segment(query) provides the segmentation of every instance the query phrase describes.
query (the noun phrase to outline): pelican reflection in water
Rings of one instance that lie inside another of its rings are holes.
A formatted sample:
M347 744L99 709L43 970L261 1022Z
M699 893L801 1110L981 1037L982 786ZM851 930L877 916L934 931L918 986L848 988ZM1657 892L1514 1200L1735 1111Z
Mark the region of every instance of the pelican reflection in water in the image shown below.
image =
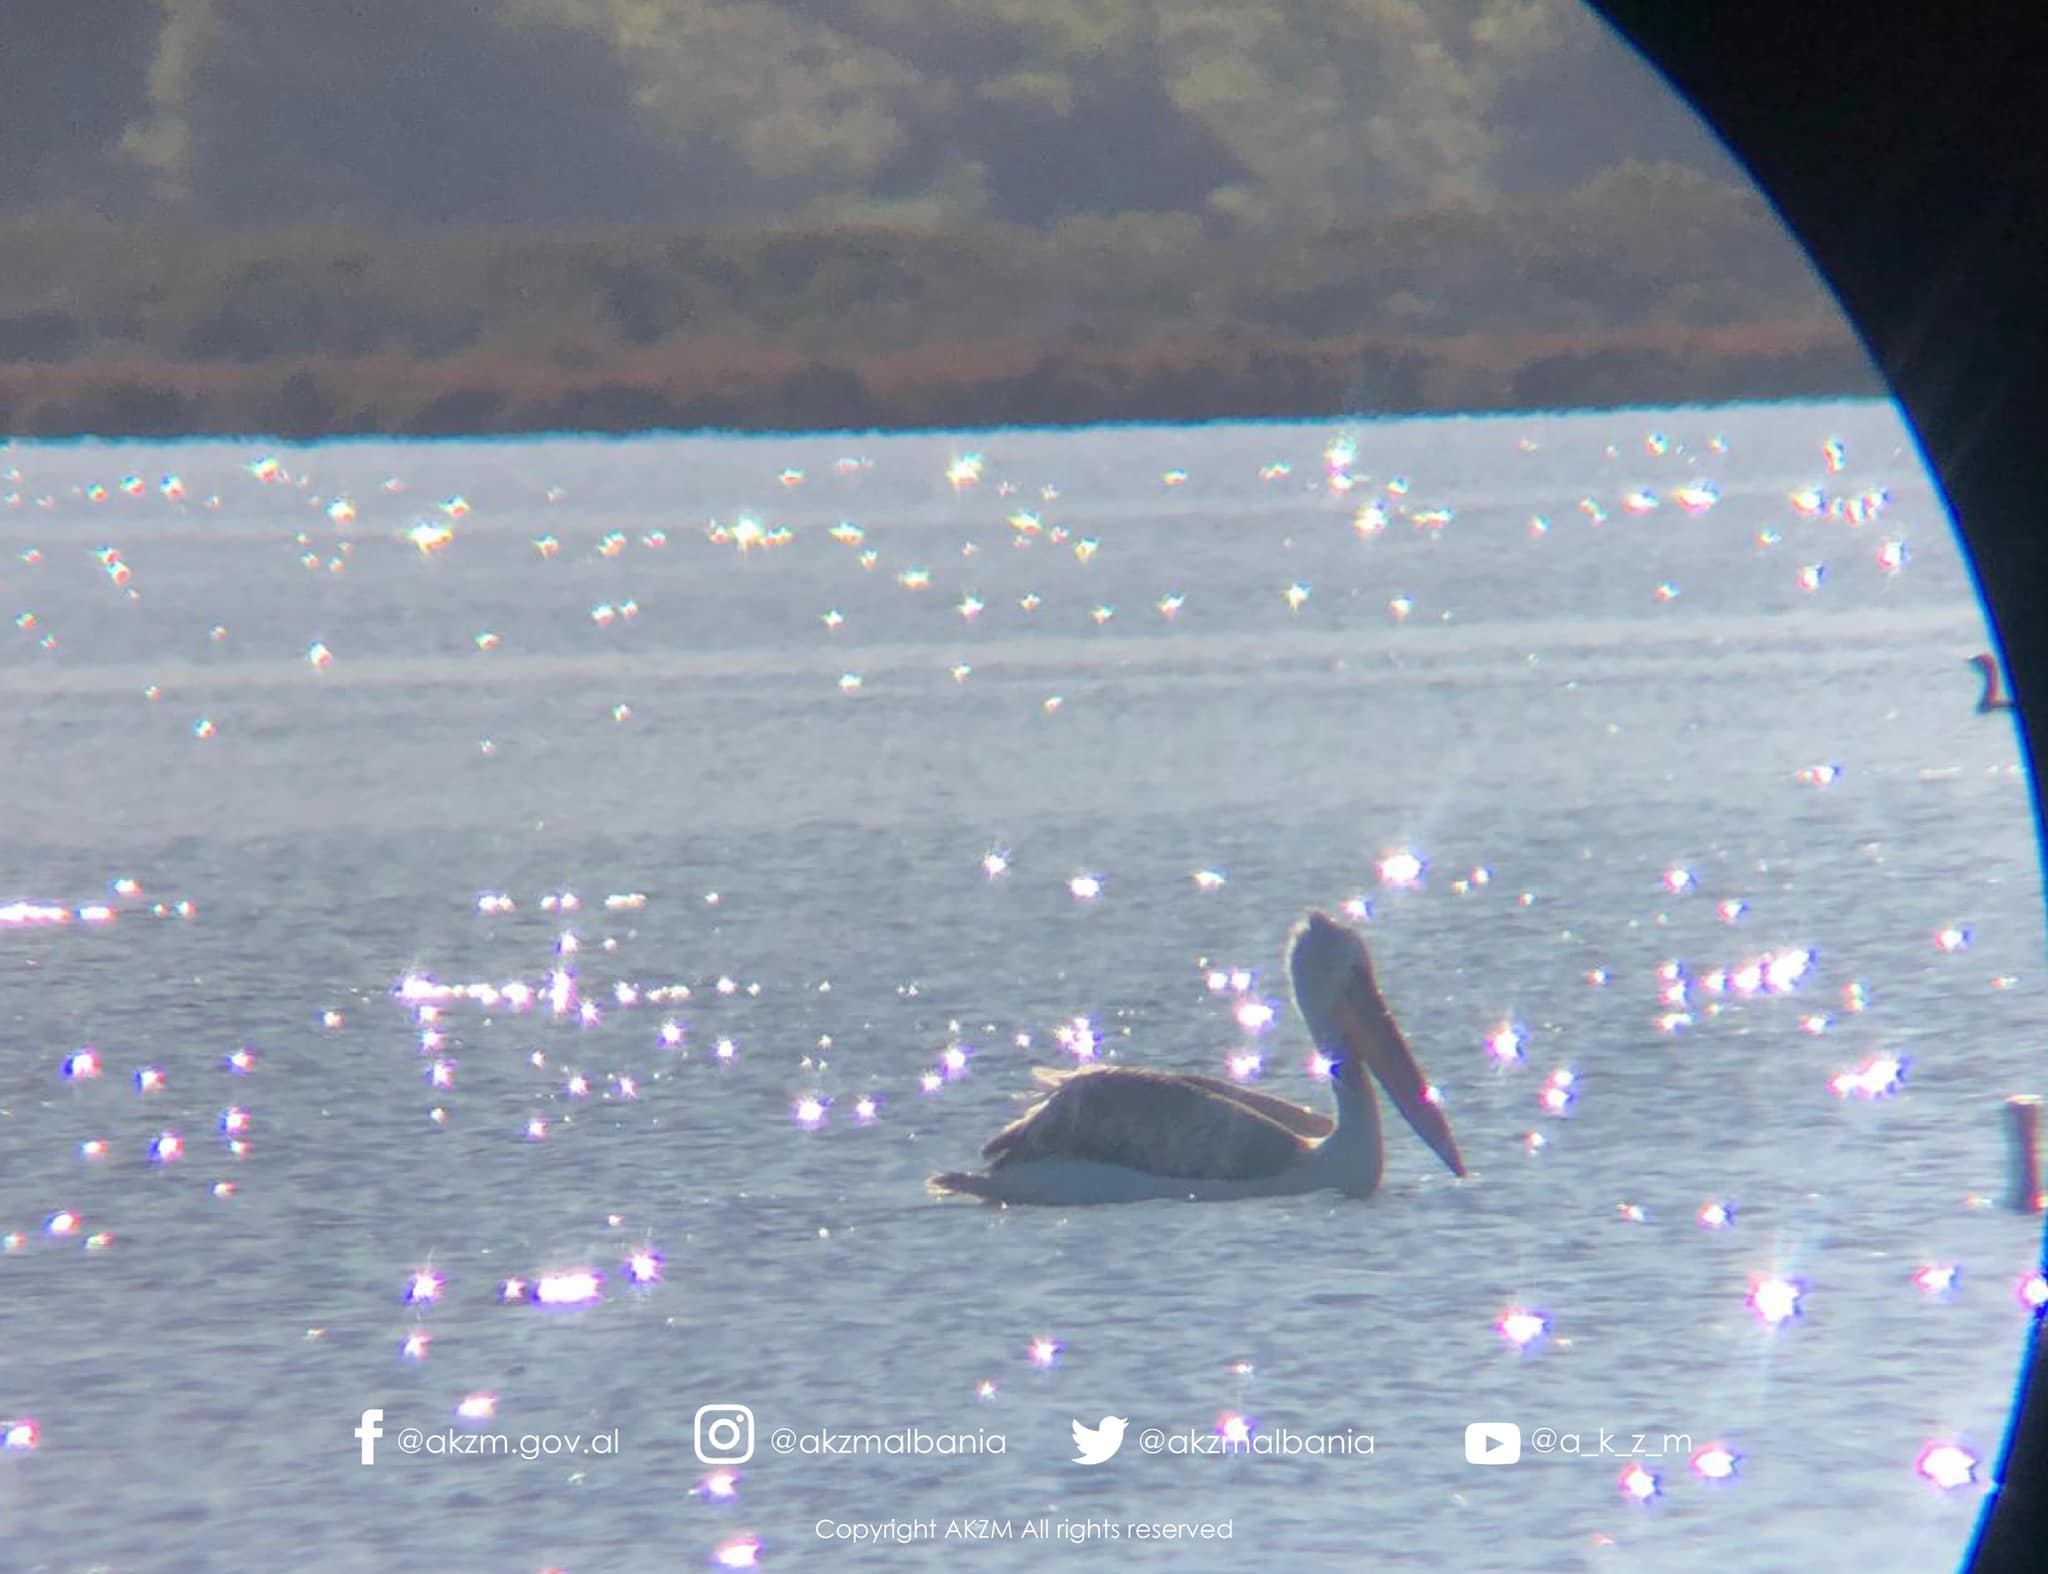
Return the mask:
M1405 1120L1457 1176L1466 1173L1448 1124L1376 985L1366 948L1357 933L1313 911L1290 936L1288 963L1294 1003L1332 1069L1336 1118L1208 1076L1120 1067L1036 1071L1049 1093L986 1143L983 1173L948 1172L929 1177L932 1191L999 1202L1068 1205L1176 1198L1215 1200L1299 1194L1328 1188L1362 1198L1378 1189L1384 1169L1378 1103L1366 1076L1369 1069Z

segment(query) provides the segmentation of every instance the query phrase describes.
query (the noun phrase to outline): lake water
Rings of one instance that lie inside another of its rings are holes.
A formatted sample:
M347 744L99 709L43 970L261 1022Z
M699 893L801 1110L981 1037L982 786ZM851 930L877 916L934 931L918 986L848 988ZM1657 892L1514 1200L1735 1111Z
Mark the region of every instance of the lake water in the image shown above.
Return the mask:
M1999 1209L2004 1097L2036 1088L2048 1000L2037 854L2011 717L1973 713L1985 622L1939 500L1891 406L1843 404L1360 425L454 444L24 446L0 449L0 803L0 901L42 904L0 931L0 1425L0 1535L10 1569L661 1570L715 1566L1040 1568L1105 1555L1066 1538L1115 1526L1114 1567L1678 1570L1942 1567L1968 1543L2021 1356L2038 1222ZM1472 1170L1457 1182L1397 1123L1377 1197L1008 1212L926 1197L927 1172L968 1167L1040 1066L1103 1058L1216 1073L1256 1052L1259 1087L1322 1105L1277 964L1293 920L1348 903ZM1240 1418L1256 1438L1371 1437L1371 1454L1147 1452ZM785 1433L968 1436L983 1453L777 1454ZM577 1439L577 1458L404 1454L404 1432ZM750 1406L758 1450L727 1477L695 1457L700 1407ZM504 1280L601 1274L589 1305L506 1303ZM1507 1469L1466 1462L1469 1422L1518 1422L1525 1456ZM1120 1455L1075 1465L1071 1423L1128 1418ZM1945 1490L1915 1464L1943 1442L1980 1462ZM1131 1539L1159 1522L1230 1530L1228 1543ZM890 1521L930 1530L906 1546L839 1538ZM978 1519L1018 1537L969 1545L945 1532ZM384 1411L372 1466L354 1434L366 1409ZM1579 1441L1539 1458L1539 1427Z

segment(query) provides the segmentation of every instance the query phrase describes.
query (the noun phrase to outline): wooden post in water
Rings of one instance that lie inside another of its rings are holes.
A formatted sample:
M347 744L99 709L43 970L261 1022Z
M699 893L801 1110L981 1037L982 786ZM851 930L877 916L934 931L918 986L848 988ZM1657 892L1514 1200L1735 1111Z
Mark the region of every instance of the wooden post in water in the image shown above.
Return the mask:
M2008 1187L2001 1204L2011 1210L2029 1213L2042 1212L2041 1178L2038 1148L2040 1098L2033 1095L2013 1095L2004 1103L2008 1144Z

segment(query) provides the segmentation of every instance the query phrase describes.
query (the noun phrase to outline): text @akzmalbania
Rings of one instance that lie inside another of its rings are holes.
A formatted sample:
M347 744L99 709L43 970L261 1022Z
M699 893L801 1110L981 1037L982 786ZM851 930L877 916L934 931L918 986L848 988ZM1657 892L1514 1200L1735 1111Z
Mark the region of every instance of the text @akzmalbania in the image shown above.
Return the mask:
M1145 1428L1137 1438L1141 1451L1149 1455L1181 1455L1199 1457L1371 1457L1375 1451L1373 1435L1349 1429L1332 1432L1299 1432L1285 1426L1269 1428L1195 1428L1177 1429Z

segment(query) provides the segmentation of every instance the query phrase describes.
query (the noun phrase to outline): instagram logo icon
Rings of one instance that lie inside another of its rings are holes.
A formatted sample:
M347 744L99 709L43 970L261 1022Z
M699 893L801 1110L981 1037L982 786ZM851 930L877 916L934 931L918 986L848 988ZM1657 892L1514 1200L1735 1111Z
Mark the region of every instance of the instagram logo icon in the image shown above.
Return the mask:
M701 1406L695 1415L694 1448L698 1460L706 1465L723 1466L743 1464L752 1459L755 1445L754 1415L746 1405L719 1403Z

